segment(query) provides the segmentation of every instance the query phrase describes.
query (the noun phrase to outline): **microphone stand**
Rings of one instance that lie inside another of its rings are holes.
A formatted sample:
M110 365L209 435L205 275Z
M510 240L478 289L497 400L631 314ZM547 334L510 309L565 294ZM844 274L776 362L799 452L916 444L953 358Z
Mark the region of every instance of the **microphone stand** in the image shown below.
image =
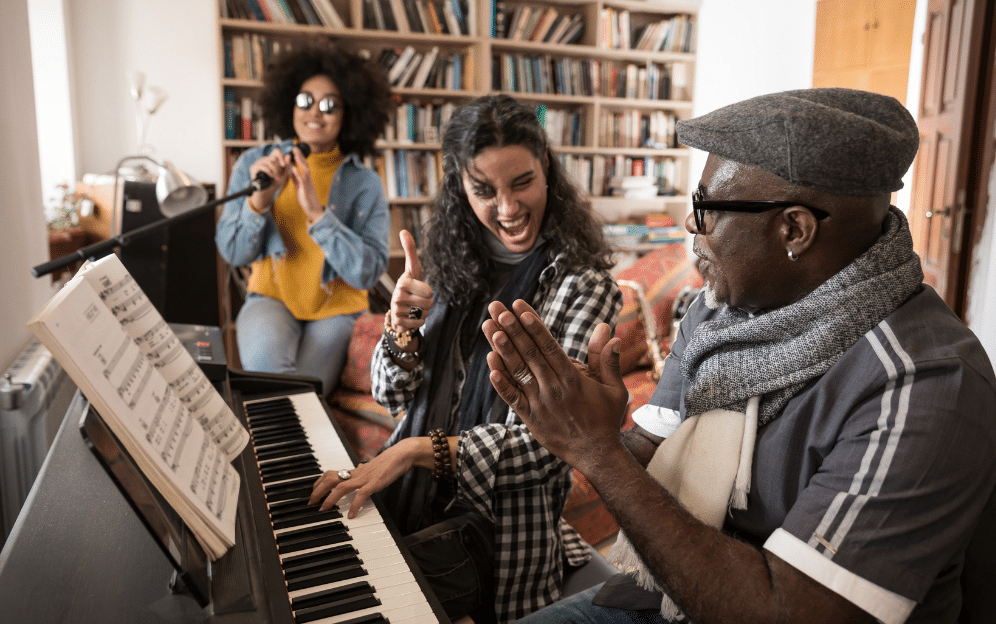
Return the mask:
M31 269L32 275L37 278L92 257L98 258L108 254L116 247L123 247L128 245L132 240L159 230L164 227L185 221L201 214L221 204L250 194L269 185L272 180L267 181L258 176L256 180L248 187L236 193L214 200L175 216L163 219L80 249L74 253L37 265Z

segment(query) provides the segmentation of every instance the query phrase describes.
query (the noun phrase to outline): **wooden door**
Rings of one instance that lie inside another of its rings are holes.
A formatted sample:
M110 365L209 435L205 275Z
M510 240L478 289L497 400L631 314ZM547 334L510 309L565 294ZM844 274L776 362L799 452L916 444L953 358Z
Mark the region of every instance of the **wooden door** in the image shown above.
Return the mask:
M973 129L977 95L980 85L980 55L986 23L986 0L929 0L924 43L924 59L918 123L920 134L920 148L915 162L909 215L915 248L922 260L926 282L932 285L957 314L963 315L966 248L964 244L971 211L971 199L968 195L976 181L972 179Z
M871 91L892 96L905 104L916 0L819 0L817 4L813 80L813 87L843 87Z

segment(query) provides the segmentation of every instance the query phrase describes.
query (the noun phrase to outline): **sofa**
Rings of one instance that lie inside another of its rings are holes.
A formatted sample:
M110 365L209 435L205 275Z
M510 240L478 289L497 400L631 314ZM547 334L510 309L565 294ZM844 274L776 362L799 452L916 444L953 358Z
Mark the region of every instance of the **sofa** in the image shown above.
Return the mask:
M632 412L648 402L656 385L657 372L670 345L675 316L680 316L688 299L702 285L702 280L682 243L664 244L615 275L623 296L623 307L615 333L622 341L620 365L630 397L623 429L633 426ZM340 384L327 398L335 420L360 461L369 460L379 452L397 424L396 420L371 397L370 363L373 351L379 343L383 328L383 313L366 312L356 322ZM589 544L596 545L614 536L619 528L591 485L575 470L575 485L564 511L564 517Z

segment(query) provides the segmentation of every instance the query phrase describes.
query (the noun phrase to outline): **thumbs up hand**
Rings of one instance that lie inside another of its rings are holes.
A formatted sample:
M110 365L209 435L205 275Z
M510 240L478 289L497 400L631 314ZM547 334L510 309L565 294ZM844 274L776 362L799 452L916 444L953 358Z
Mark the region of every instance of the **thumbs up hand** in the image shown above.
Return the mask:
M413 236L406 230L402 230L399 235L401 244L405 254L405 271L399 278L393 293L390 308L391 322L395 331L400 332L417 329L424 324L432 305L432 288L426 283L422 281L422 267L417 252Z

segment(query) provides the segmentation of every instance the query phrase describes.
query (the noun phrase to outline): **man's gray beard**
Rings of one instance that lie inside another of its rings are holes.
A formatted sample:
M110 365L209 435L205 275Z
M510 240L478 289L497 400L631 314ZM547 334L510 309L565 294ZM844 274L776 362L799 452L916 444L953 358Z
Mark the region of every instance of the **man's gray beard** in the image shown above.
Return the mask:
M714 286L708 282L703 285L703 301L707 307L713 310L717 310L721 308L722 304L718 302Z

